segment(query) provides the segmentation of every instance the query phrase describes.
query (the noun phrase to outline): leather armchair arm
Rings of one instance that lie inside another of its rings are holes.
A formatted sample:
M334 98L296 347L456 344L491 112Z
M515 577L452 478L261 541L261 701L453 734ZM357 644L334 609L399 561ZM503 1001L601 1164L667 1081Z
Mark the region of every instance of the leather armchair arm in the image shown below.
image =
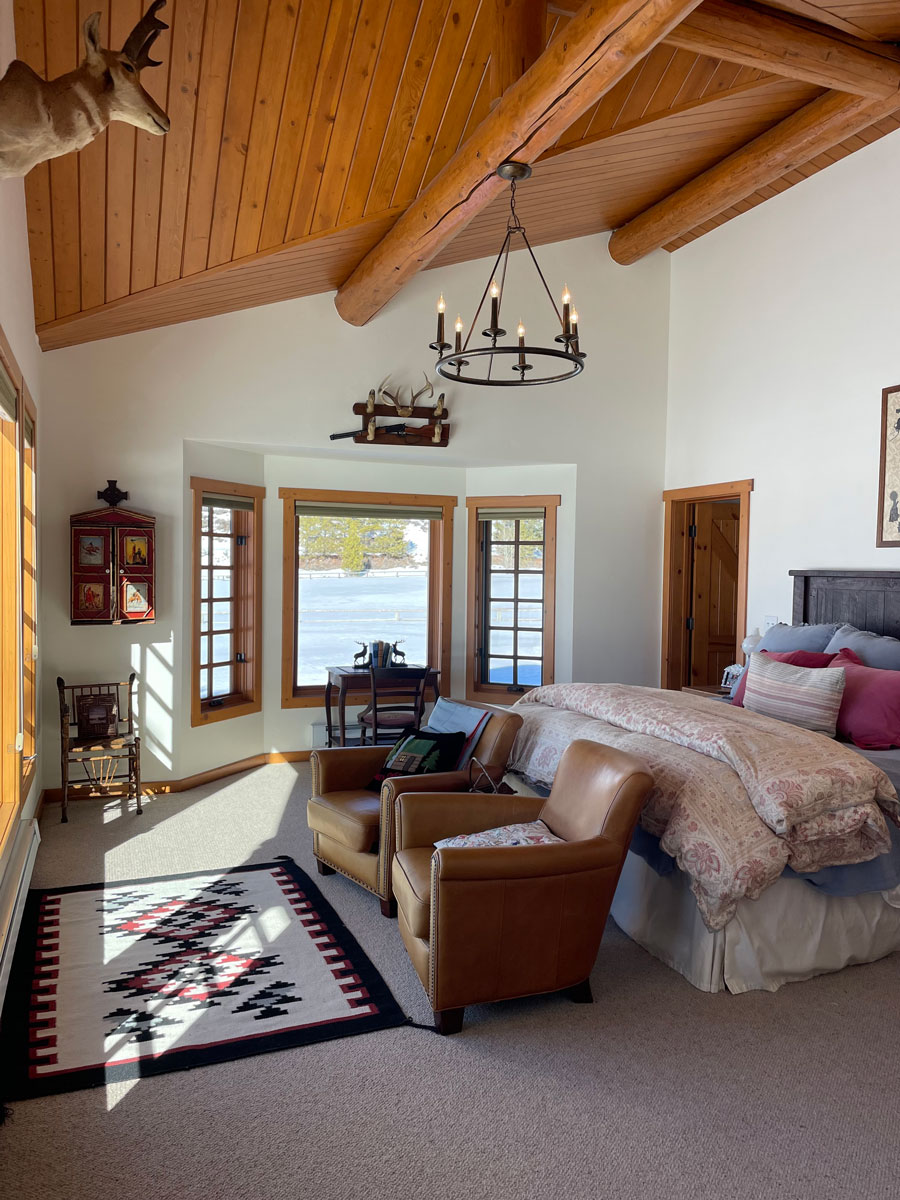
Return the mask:
M400 794L395 805L396 841L397 849L431 846L437 839L466 833L474 833L498 826L536 820L545 800L539 797L474 793L419 792Z
M391 747L385 746L343 747L314 750L311 755L313 778L313 794L321 795L333 791L339 791L365 787L377 771L382 767Z
M555 843L542 845L487 848L445 848L436 850L438 879L442 882L453 881L485 881L526 879L557 875L566 875L618 866L622 856L622 847L606 837L599 837L588 841Z
M395 776L385 780L382 786L382 798L392 806L401 794L416 792L465 792L468 786L468 771L449 771L410 776Z

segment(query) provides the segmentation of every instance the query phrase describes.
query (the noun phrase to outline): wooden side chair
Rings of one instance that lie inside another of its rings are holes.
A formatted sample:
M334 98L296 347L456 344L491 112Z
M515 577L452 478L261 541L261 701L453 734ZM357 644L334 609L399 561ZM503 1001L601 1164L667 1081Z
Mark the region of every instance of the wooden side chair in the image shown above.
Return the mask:
M123 783L127 786L125 794L136 800L138 814L142 813L142 800L140 770L140 737L134 733L134 671L126 682L67 685L61 676L57 678L60 709L61 742L62 822L68 822L67 809L70 788L83 789L91 795L117 795ZM81 763L86 779L72 782L69 777L70 764Z
M425 667L370 667L370 703L358 718L361 728L361 744L366 744L367 733L371 729L373 745L379 744L379 737L394 743L402 734L416 731L421 725L424 713L426 683L430 668Z

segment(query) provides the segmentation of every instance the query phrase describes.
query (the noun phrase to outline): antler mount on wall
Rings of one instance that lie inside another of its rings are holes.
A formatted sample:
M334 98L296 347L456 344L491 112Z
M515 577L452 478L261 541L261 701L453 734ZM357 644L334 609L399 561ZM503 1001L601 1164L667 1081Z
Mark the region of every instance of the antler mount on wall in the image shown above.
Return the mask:
M446 447L449 441L449 412L445 405L445 395L441 392L433 405L421 405L416 402L426 395L434 397L434 387L425 375L425 386L415 391L410 386L408 403L402 400L402 388L392 390L387 387L391 376L386 377L378 387L369 391L367 401L353 404L353 413L362 419L361 430L329 435L331 440L351 439L358 444L438 446ZM399 418L403 419L386 425L378 425L378 418ZM424 420L425 424L415 425L407 424L408 419Z

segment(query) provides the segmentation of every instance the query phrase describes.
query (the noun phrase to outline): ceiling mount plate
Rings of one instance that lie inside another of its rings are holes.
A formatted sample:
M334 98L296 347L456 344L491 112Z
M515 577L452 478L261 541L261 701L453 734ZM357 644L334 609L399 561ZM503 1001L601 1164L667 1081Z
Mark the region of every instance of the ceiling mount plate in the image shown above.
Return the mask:
M517 181L528 179L532 174L532 168L529 164L512 160L508 160L501 163L496 170L496 174L501 178L507 181Z

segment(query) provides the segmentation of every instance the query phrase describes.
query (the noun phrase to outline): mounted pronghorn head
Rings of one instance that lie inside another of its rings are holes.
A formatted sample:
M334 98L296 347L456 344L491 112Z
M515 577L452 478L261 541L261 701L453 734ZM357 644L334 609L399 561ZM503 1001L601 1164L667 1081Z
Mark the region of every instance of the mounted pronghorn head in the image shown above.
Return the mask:
M100 12L95 12L84 23L86 57L83 65L102 87L102 101L108 120L119 120L158 135L168 132L170 125L169 117L141 86L138 75L144 68L159 66L161 62L151 59L149 51L160 33L169 26L155 16L167 0L155 0L129 35L120 52L104 49L100 43Z
M46 82L22 61L15 60L0 81L0 178L24 175L40 162L83 148L113 121L119 120L156 135L167 133L171 124L165 112L141 86L138 77L143 68L161 65L150 57L150 50L158 35L169 27L155 16L167 0L155 0L127 38L120 52L109 50L100 45L100 12L89 15L83 27L86 55L78 69Z

